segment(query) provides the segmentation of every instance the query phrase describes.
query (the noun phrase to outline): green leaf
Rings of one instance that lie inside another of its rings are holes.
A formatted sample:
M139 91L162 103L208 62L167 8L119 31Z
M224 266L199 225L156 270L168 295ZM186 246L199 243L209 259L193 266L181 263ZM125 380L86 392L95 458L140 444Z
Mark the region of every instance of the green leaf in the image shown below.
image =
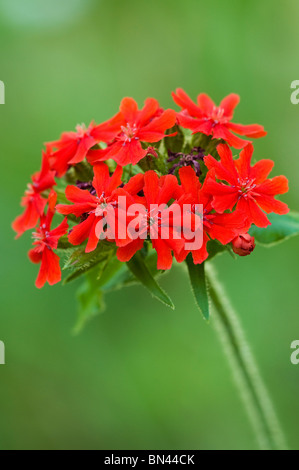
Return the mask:
M265 228L260 228L253 226L250 230L250 234L255 237L256 241L261 244L269 246L274 245L290 238L299 234L299 213L291 212L285 215L271 214L269 215L269 219L272 225Z
M102 264L103 267L108 259L112 256L115 251L115 246L111 243L102 241L96 250L90 253L85 253L85 247L81 247L72 252L68 258L63 269L71 269L72 273L64 280L63 284L66 284L76 279L82 275L86 273L92 269L97 265Z
M77 334L81 332L86 323L96 316L104 311L105 307L103 294L96 282L97 276L97 272L92 272L86 276L86 280L80 287L77 293L77 297L79 305L78 318L76 325L74 329L74 333Z
M205 272L205 262L199 265L195 265L192 258L190 253L187 258L187 263L191 285L196 302L197 305L203 316L208 321L210 316L209 309L209 300Z
M152 275L150 271L140 253L137 253L127 264L130 270L134 275L142 284L143 286L147 288L152 295L154 297L169 307L173 309L175 308L173 303L166 293L158 284Z

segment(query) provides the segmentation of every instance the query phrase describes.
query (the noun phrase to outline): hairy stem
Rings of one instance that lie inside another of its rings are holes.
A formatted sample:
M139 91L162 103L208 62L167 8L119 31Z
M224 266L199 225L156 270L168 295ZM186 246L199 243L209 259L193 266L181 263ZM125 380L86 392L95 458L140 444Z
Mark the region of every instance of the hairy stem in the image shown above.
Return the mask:
M278 420L271 400L264 384L240 323L239 319L230 303L222 286L218 280L214 269L211 265L207 263L206 269L209 285L209 292L214 306L212 319L213 323L222 343L232 369L235 380L240 392L250 420L255 432L260 448L264 450L286 450L287 446L286 441Z

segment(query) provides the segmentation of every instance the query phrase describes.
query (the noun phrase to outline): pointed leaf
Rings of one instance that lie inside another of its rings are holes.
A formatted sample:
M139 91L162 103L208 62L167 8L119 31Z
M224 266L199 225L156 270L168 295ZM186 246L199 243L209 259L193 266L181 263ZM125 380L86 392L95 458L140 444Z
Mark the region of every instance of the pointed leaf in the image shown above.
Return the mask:
M112 256L115 251L115 246L111 243L107 243L101 242L96 250L90 253L85 253L85 248L81 247L72 252L67 260L63 269L71 269L72 273L65 279L63 283L66 284L76 279L82 275L88 272L96 266L99 265L99 273L100 271L100 266L104 267L106 261Z
M206 320L209 320L210 315L209 310L209 300L206 281L205 270L205 264L203 263L199 265L195 265L193 262L192 256L188 255L187 259L187 263L191 285L196 302L199 309Z
M153 296L166 305L174 310L174 304L162 288L158 284L152 275L150 271L140 253L137 253L127 264L129 268L136 278L142 283L144 287L146 287Z
M74 333L77 334L82 331L83 328L86 324L89 321L97 315L103 312L105 308L104 300L102 292L96 284L97 272L91 272L86 278L85 282L81 285L77 293L77 297L79 305L78 319L76 325L74 329Z

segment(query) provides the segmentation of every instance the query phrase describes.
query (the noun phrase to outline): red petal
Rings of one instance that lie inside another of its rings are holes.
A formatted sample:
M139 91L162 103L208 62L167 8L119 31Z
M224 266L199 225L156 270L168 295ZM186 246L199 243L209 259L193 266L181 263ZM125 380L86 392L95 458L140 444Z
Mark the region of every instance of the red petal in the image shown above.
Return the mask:
M194 263L195 264L202 264L208 257L207 244L209 240L209 238L206 233L205 231L203 234L203 243L202 247L198 250L192 251L192 255Z
M65 218L61 224L56 228L50 232L49 236L57 239L57 240L67 233L69 227L68 224L67 218Z
M47 265L47 278L49 285L53 285L61 281L61 271L59 261L60 260L59 256L52 251L53 250L45 249L43 256L42 264L44 261Z
M241 151L239 159L235 160L234 163L236 167L241 178L247 178L250 176L251 172L251 162L254 149L253 144L249 144Z
M244 125L240 124L228 123L228 128L232 131L237 133L238 134L246 136L252 138L258 138L263 137L267 135L267 132L265 131L263 126L255 124L251 125Z
M229 131L227 126L224 123L223 125L219 124L214 128L213 134L214 138L217 138L222 139L226 141L228 145L237 149L241 149L245 147L250 142L246 140L244 140L236 136Z
M138 163L142 159L146 156L148 150L143 150L139 141L137 140L132 140L131 142L127 142L123 145L121 142L117 142L110 147L110 151L105 158L111 158L118 163L122 167L132 163L134 165Z
M49 251L47 248L43 251L42 256L42 257L40 269L35 283L36 287L40 289L40 288L44 287L45 284L47 280L48 270L48 266L47 255L45 255L45 251Z
M191 99L183 89L179 88L176 91L176 93L172 93L172 96L176 104L182 108L183 109L187 110L191 116L202 117L202 113L200 109Z
M260 193L275 196L273 195L283 194L287 193L289 189L288 180L285 176L278 176L271 179L267 180L256 188L256 192Z
M149 124L138 131L138 136L141 141L150 142L154 142L158 141L162 139L166 130L174 126L176 122L176 111L169 109L163 112L159 117L152 120Z
M240 102L240 98L239 95L235 94L230 94L222 100L219 107L223 109L224 109L224 115L228 118L232 118L233 116L234 110L239 103Z
M65 193L68 200L74 203L88 203L92 204L95 202L95 198L88 192L90 191L79 189L78 187L74 186L67 186Z
M95 214L91 214L85 221L74 227L68 237L70 243L77 246L84 242L88 237L93 224L95 218Z
M213 200L212 205L217 212L222 213L228 210L232 210L235 205L238 201L239 196L238 191L234 188L216 182L212 180L209 180L205 188L213 196Z
M42 258L42 252L39 252L35 249L33 249L28 252L28 256L31 262L35 264L39 264L41 262Z
M127 97L122 100L120 107L120 110L125 119L126 123L135 123L137 118L138 108L138 106L136 102L133 98Z
M61 204L57 205L56 209L58 213L65 215L73 214L77 217L81 217L80 216L93 210L96 206L96 204L91 205L90 203L76 203L78 204L69 205L65 205Z
M99 197L104 193L106 193L109 183L110 178L109 167L104 163L98 163L93 166L94 173L93 186L95 189L98 196Z
M176 176L172 175L165 175L165 176L161 178L162 184L162 185L158 199L158 204L167 204L171 199L175 199L179 192L179 185Z
M227 145L220 144L217 148L219 154L221 159L220 163L213 157L209 155L204 159L205 163L209 170L215 169L215 174L218 179L224 180L233 185L238 180L238 174L236 170L234 161L232 153L230 149Z
M212 99L206 94L203 93L203 94L198 95L197 101L200 109L206 116L210 116L213 112L213 111L216 106Z
M201 185L197 176L193 168L189 166L188 167L184 167L180 168L179 173L181 183L186 194L191 194L194 199L196 200L198 196L198 190L200 189Z
M166 244L164 240L158 239L154 239L156 240L152 240L153 248L157 251L158 259L157 265L157 269L162 270L167 270L171 268L172 266L173 259L172 252L171 248Z
M14 230L17 234L17 238L18 238L27 230L29 230L33 228L37 225L40 215L35 209L33 205L29 205L26 209L24 213L16 218L12 224L13 231Z
M85 252L88 253L92 252L93 251L97 248L99 242L99 238L96 235L96 227L99 221L99 218L95 218L95 219L91 228L89 235L88 241Z
M243 197L238 204L238 208L245 211L250 221L258 227L264 228L270 225L272 225L267 217L253 200L249 199L248 201L245 201Z
M145 104L143 108L139 113L139 115L136 122L137 127L142 127L149 123L148 122L157 112L159 108L159 104L157 100L152 98L148 98L145 102Z
M136 253L138 251L142 249L144 244L144 240L140 240L139 238L130 243L124 247L122 247L118 248L117 253L117 257L119 261L124 262L128 262Z
M133 176L124 187L123 189L127 192L131 194L131 195L135 195L139 193L143 189L144 185L144 175L142 174L138 174L134 176Z
M287 204L284 203L278 200L274 199L274 197L266 195L261 195L263 196L256 196L255 199L258 204L264 211L268 213L272 213L273 212L281 215L286 214L289 212L289 208L288 208Z
M69 164L74 165L83 161L85 158L88 152L97 142L93 137L84 137L78 146L75 154L73 157L69 162Z
M112 192L118 188L122 183L122 179L123 169L122 167L118 165L110 178L109 183L106 190L106 194L109 196L110 196Z
M261 160L258 162L251 168L250 173L250 178L254 179L257 185L265 181L268 177L272 170L274 166L274 162L271 160Z
M158 203L159 191L160 191L159 184L159 178L155 171L152 170L145 173L144 178L145 179L144 192L147 201L148 207L150 204L154 204Z
M107 160L107 155L110 151L111 148L109 147L105 148L107 149L89 150L89 151L87 155L87 161L92 165L94 165L96 163L101 162Z

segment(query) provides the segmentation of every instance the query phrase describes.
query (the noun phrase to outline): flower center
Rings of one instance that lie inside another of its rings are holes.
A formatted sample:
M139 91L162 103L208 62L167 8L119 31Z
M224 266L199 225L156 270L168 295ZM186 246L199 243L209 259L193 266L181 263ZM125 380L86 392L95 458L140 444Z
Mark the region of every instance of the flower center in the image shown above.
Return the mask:
M239 178L238 181L238 186L239 184L238 191L240 195L241 196L247 198L250 192L251 193L256 187L255 180L247 178Z
M37 231L32 233L32 238L35 240L35 244L44 245L49 246L48 239L49 235L49 231L47 230L46 229L46 224L42 224L37 230Z
M214 122L215 124L228 122L227 121L227 120L224 116L225 111L223 108L215 106L210 116L210 117Z
M98 205L95 210L94 212L96 217L103 217L107 211L108 208L115 208L116 206L116 202L111 199L111 197L106 197L104 191L100 197L97 197Z
M123 145L127 145L126 144L128 141L130 143L133 139L138 140L138 137L136 137L137 130L138 130L136 125L135 123L133 124L127 123L127 125L125 126L121 126L122 133L121 134L118 138L118 140L123 141Z

